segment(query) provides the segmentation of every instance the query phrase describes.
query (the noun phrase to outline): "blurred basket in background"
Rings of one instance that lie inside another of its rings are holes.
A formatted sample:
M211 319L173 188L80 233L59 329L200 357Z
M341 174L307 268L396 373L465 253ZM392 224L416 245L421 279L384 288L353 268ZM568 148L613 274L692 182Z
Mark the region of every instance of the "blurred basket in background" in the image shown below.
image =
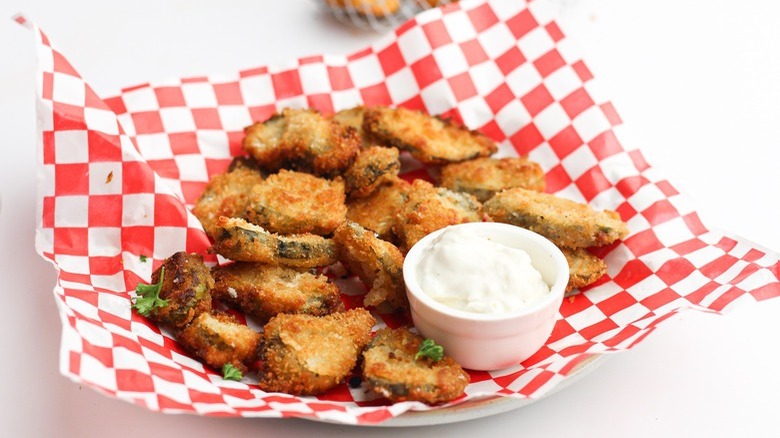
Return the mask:
M363 28L383 31L397 27L416 14L424 10L452 3L458 0L322 0L323 5L334 14L339 21Z

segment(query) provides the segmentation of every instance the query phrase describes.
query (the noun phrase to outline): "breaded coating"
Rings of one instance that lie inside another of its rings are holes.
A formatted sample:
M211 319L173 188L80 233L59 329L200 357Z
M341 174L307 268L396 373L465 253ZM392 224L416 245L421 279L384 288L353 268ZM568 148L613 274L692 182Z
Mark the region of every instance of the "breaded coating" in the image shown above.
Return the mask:
M472 194L481 202L485 202L496 193L506 188L521 187L531 190L542 192L545 188L545 175L540 165L523 157L513 158L497 158L485 157L444 166L441 170L441 180L440 185L454 191L460 191Z
M164 269L163 280L159 297L169 302L166 306L153 308L149 313L149 317L156 322L170 325L174 327L182 327L188 324L200 314L211 310L212 306L210 291L214 284L209 268L204 264L203 257L199 254L181 251L175 253L153 272L151 280L153 284L160 283L160 272Z
M361 144L361 140L355 129L325 118L317 111L310 109L298 109L286 108L264 122L254 124L246 128L243 147L265 170L274 171L284 168L309 172L322 176L334 176L343 172L352 162Z
M362 128L365 108L362 106L357 106L352 108L341 110L331 116L331 120L335 121L345 126L348 126L354 128L360 137L362 146L367 148L370 144L370 140L367 134Z
M560 247L561 250L565 256L569 265L569 272L570 276L566 288L567 292L587 286L594 283L606 274L606 263L602 259L582 248L572 248Z
M344 221L347 209L344 183L341 179L331 180L320 178L310 174L281 169L277 174L270 175L263 181L252 188L244 215L241 217L272 232L283 234L311 233L321 235L328 235L340 224Z
M393 230L399 239L401 249L405 254L418 241L428 234L444 227L461 223L482 221L484 216L482 206L473 195L460 192L454 192L448 189L434 186L426 181L418 179L414 181Z
M590 206L550 194L537 192L517 187L499 192L484 204L485 211L495 221L508 223L520 226L543 235L559 246L577 248L606 245L623 238L628 234L627 224L622 221L617 213L609 210L597 211Z
M212 268L215 284L211 294L214 298L257 318L263 323L280 313L297 314L309 314L319 316L345 310L338 287L323 275L316 275L309 272L286 267L247 262L236 262Z
M354 162L344 174L347 194L352 198L368 196L376 190L376 188L385 183L392 182L397 176L400 170L401 164L399 158L399 151L395 148L389 148L377 146L372 146L361 151L357 156Z
M250 365L257 360L258 346L262 336L247 326L241 323L229 314L217 312L204 312L177 333L177 339L183 348L216 370L220 370L224 365L230 363L244 374Z
M219 216L242 217L247 203L247 195L253 186L263 181L263 176L250 159L240 157L233 160L227 172L214 176L206 186L204 191L196 202L192 210L193 214L198 218L207 234L213 237L214 226Z
M216 223L215 244L209 249L209 253L215 253L232 260L238 261L258 262L300 268L309 268L327 266L338 260L338 251L335 243L331 240L318 235L310 234L298 234L281 236L267 231L261 227L250 223L240 218L229 218L221 216Z
M356 274L369 290L363 301L364 306L388 306L394 310L408 308L408 303L403 276L403 265L404 257L398 248L390 242L378 238L373 231L367 230L356 223L347 221L334 232L333 240L338 244L341 261L347 265L352 273Z
M395 14L400 9L400 0L326 0L328 5L343 8L346 10L353 11L360 15L369 16L377 18L383 18Z
M451 120L446 120L417 111L401 108L394 109L378 106L365 109L363 128L381 143L407 151L420 161L427 164L439 164L462 161L491 155L497 151L497 145L493 140L478 131L470 130L463 125Z
M296 315L281 314L273 318L265 325L261 350L262 363L259 372L259 386L262 390L270 392L283 392L295 395L317 395L329 390L341 382L354 368L361 352L370 340L375 318L364 308L355 308L346 312L334 313L326 316Z
M454 359L445 355L441 360L434 362L431 358L424 357L414 360L424 338L405 328L394 329L384 328L377 331L372 340L364 351L362 369L364 382L368 389L393 402L410 401L418 401L430 404L438 404L451 401L461 396L470 381L470 377Z
M408 196L411 184L405 180L396 177L390 183L379 186L373 193L366 197L349 199L347 203L347 210L346 219L355 222L368 229L372 230L378 234L380 238L390 241L394 240L393 228L396 222L396 216L401 209Z

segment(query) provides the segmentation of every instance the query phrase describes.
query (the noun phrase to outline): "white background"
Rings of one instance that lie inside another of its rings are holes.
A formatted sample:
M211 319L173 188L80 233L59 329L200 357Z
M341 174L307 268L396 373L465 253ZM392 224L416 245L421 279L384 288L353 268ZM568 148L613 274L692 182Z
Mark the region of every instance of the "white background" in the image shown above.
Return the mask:
M300 420L222 419L158 414L106 397L63 378L58 371L59 319L52 293L55 271L34 252L35 146L34 81L35 60L32 34L9 19L17 11L39 24L97 92L106 96L119 88L150 80L239 70L311 54L352 52L379 38L377 34L344 27L318 8L315 0L273 1L138 0L133 2L29 0L4 0L0 9L0 296L4 304L0 325L0 434L11 437L266 436L387 436L405 434L417 436L520 436L531 437L780 436L780 369L780 299L747 306L720 317L688 312L666 322L633 350L612 356L574 386L526 407L490 417L454 424L398 429L337 426ZM780 3L771 1L583 0L538 0L553 2L566 35L580 44L587 64L610 94L631 134L631 143L683 193L689 196L708 227L722 229L780 251L778 200L780 195Z

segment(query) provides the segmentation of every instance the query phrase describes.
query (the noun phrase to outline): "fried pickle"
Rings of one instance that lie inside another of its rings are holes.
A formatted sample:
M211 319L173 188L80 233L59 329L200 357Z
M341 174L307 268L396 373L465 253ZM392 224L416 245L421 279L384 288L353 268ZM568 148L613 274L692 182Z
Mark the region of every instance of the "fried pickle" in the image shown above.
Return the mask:
M244 374L248 368L257 358L258 345L261 339L261 335L226 313L214 312L204 312L177 333L177 339L184 349L215 369L219 370L226 364L231 364Z
M452 163L441 168L441 181L440 185L454 191L460 191L472 194L481 202L485 202L496 193L507 188L520 187L540 192L545 190L545 175L540 165L525 158L495 158L486 157L457 163Z
M408 308L408 304L403 277L403 255L395 245L379 238L373 231L367 230L356 223L347 221L335 230L333 239L338 245L341 261L346 264L353 273L357 275L369 290L363 301L363 305L376 307L384 305L394 310Z
M247 195L253 186L263 181L263 176L251 160L242 157L233 159L227 172L214 176L205 187L204 191L196 202L192 210L193 214L198 218L207 234L213 237L214 226L219 216L238 217L243 216L247 201Z
M452 191L441 187L435 187L427 181L418 179L414 181L401 211L394 226L394 231L399 240L401 249L405 254L418 241L426 235L444 227L461 223L482 221L484 215L482 205L470 194Z
M340 224L344 221L347 209L344 183L341 179L329 180L305 173L290 171L282 169L277 173L269 176L259 184L254 185L248 197L245 214L242 216L250 222L260 226L271 232L283 234L294 234L309 233L321 235L328 235Z
M308 268L326 266L338 260L338 251L334 242L319 235L307 234L280 235L271 233L259 226L252 224L241 218L229 218L222 216L217 220L215 236L215 244L209 249L209 253L215 253L232 260L239 261L258 262L300 268Z
M246 128L242 147L266 170L275 171L284 168L309 172L322 176L334 176L343 172L352 162L361 144L361 140L355 129L325 118L317 110L285 108L264 122L254 124Z
M396 215L401 210L412 184L402 179L396 177L389 183L380 186L367 197L348 199L346 219L355 222L368 229L372 230L378 234L380 238L390 241L394 240L393 228L396 222Z
M389 148L377 146L372 146L361 151L357 156L354 162L344 174L344 178L347 192L351 198L362 197L368 196L376 190L376 188L385 183L393 181L397 176L400 170L401 164L399 158L399 151L394 148Z
M383 144L396 147L402 150L409 151L413 157L426 164L439 164L462 161L479 157L489 156L497 151L497 145L493 140L478 131L470 130L463 125L451 120L428 115L422 112L403 108L391 108L378 106L365 109L363 129Z
M363 124L365 107L361 106L356 106L356 107L340 110L331 116L331 120L335 121L345 126L353 127L361 140L362 147L368 147L370 144L370 139L366 132L364 131L362 126Z
M320 317L309 315L295 315L281 314L273 318L265 325L261 350L261 366L259 372L259 386L262 390L272 392L283 392L295 395L317 395L329 390L341 382L353 369L363 348L369 343L375 319L368 311L362 308L357 308Z
M181 251L175 253L167 259L152 273L152 284L159 283L162 270L164 269L163 279L159 297L167 301L168 305L153 308L149 313L149 317L159 323L168 324L174 327L182 327L189 323L200 314L211 310L212 306L210 291L214 284L209 268L204 264L202 256L198 254Z
M424 338L405 328L394 329L384 328L377 331L363 353L362 373L365 384L369 390L393 402L410 401L418 401L430 404L438 404L454 400L462 395L470 380L469 376L455 360L446 355L436 362L426 357L414 359Z
M616 212L609 210L597 211L590 206L550 194L537 192L517 187L499 192L484 204L486 213L495 221L508 223L520 226L543 235L559 246L577 248L606 245L625 237L628 232L626 223L622 221Z
M353 10L360 15L369 16L377 18L383 18L395 14L400 9L400 0L325 0L328 5L342 8L346 10Z
M316 275L309 272L286 267L247 262L236 262L212 268L215 284L211 294L214 298L257 318L263 322L280 313L297 314L309 314L319 316L345 310L338 287L323 275Z
M606 274L606 264L604 260L592 254L583 248L572 248L560 247L561 250L565 256L569 265L569 272L570 276L566 288L567 292L587 286L594 283Z

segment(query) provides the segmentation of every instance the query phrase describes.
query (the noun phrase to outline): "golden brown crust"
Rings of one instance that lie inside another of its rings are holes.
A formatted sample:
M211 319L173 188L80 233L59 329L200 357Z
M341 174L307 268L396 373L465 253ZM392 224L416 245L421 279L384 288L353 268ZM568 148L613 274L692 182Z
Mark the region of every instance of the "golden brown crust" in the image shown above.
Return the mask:
M451 401L463 395L470 378L460 365L450 357L445 355L441 360L435 362L427 357L414 359L424 338L406 328L394 329L384 328L377 331L372 340L363 353L363 364L362 369L364 381L369 390L386 398L392 402L411 401L419 401L429 404L438 404Z
M395 178L390 182L380 186L372 193L366 197L349 199L347 203L347 219L375 232L384 240L394 241L393 229L397 221L397 216L408 196L412 184L400 178Z
M363 129L383 144L408 151L421 162L428 164L439 164L462 161L491 155L497 151L497 146L494 141L478 131L470 130L461 124L452 121L430 116L422 112L400 108L392 108L378 106L365 109Z
M214 284L209 268L204 264L202 256L198 254L181 251L175 253L153 272L151 280L153 284L159 283L162 270L164 269L163 279L159 297L168 301L167 305L154 308L149 312L149 317L159 323L168 324L174 327L182 327L189 323L200 314L211 310L212 306L210 291Z
M403 277L403 256L399 249L391 243L377 237L373 231L367 230L356 223L347 221L334 232L333 240L338 244L341 261L346 264L353 273L357 275L369 290L363 301L363 305L376 307L387 304L392 309L407 309L408 305Z
M270 175L263 181L252 188L243 218L272 232L283 234L292 234L311 233L321 235L328 235L340 224L344 221L347 209L344 183L341 179L329 180L304 173L281 169L277 174Z
M331 6L333 6L353 10L360 15L371 16L378 18L389 16L395 14L400 8L400 0L325 0Z
M345 310L338 287L327 280L325 276L280 266L246 262L237 262L215 267L211 270L215 283L212 293L214 298L239 309L263 322L280 313L297 314L309 314L319 316Z
M215 369L220 370L226 364L231 364L245 374L248 368L257 358L257 351L261 335L228 314L215 312L209 313L202 313L187 326L177 333L177 339L184 349Z
M323 393L340 383L355 367L360 353L371 339L371 331L376 321L367 310L360 308L320 317L308 315L293 315L281 314L273 318L265 325L261 350L261 368L259 372L259 386L262 390L272 392L283 392L295 395L315 395Z
M352 198L368 196L383 184L391 182L397 177L401 167L398 150L395 148L389 148L377 146L373 146L364 149L358 154L354 162L344 174L347 194Z
M229 218L222 216L216 223L215 243L208 252L219 254L231 260L266 263L298 268L309 268L326 266L338 260L338 251L334 242L319 235L309 234L279 235L270 232L241 218Z
M521 187L531 190L542 192L545 188L545 175L540 165L525 158L495 158L485 157L444 166L441 170L441 185L451 190L466 192L472 194L481 202L485 202L496 193L506 188Z
M508 223L520 226L543 235L559 246L574 248L581 248L606 245L625 237L628 232L627 225L622 221L617 213L609 210L597 211L590 206L550 194L537 192L517 187L500 192L485 203L485 211L495 221Z
M361 106L358 106L341 110L331 116L331 120L335 121L346 127L353 127L361 140L361 144L364 148L371 145L370 139L362 127L363 123L365 107Z
M461 223L482 221L484 217L482 205L471 195L466 193L454 192L448 189L434 186L426 181L418 179L414 181L395 225L394 232L398 237L401 249L405 254L418 241L428 234L444 227Z
M585 287L598 281L602 276L606 274L606 263L600 258L594 255L583 248L572 248L560 247L561 250L565 256L569 265L569 281L566 287L566 292Z
M248 193L254 185L263 182L263 175L253 165L250 161L242 157L233 159L228 172L213 176L206 186L203 192L192 209L193 214L198 218L207 234L213 237L214 226L219 216L242 217L248 201Z

